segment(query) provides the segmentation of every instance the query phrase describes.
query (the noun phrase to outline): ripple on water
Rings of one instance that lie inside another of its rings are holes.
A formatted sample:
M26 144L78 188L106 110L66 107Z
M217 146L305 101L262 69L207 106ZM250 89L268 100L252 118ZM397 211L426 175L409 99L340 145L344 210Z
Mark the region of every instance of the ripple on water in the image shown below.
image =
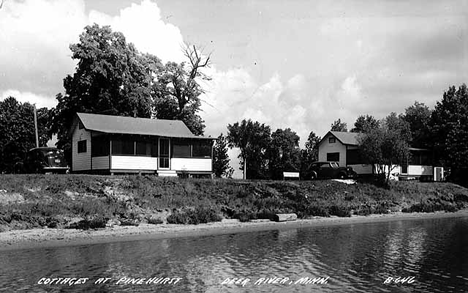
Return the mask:
M112 282L101 286L91 284L78 288L90 292L289 292L464 292L468 286L468 237L468 218L455 219L444 220L402 221L282 230L275 230L224 235L150 240L140 241L0 252L0 292L76 292L78 287L37 285L37 281L44 277L85 277L95 280L100 277L111 278ZM116 280L123 278L182 277L182 281L176 285L115 285ZM383 284L390 277L414 277L416 281L412 284ZM294 284L298 279L328 277L327 284ZM262 278L288 278L284 284L254 284ZM249 279L244 285L222 284L227 278Z

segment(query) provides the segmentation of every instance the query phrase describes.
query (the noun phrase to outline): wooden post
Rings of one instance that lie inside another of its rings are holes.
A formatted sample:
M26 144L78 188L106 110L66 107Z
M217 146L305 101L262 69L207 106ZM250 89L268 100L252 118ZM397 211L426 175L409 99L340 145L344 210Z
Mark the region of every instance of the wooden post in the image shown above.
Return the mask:
M37 115L36 106L34 103L34 117L35 131L36 147L39 147L38 129L37 120Z

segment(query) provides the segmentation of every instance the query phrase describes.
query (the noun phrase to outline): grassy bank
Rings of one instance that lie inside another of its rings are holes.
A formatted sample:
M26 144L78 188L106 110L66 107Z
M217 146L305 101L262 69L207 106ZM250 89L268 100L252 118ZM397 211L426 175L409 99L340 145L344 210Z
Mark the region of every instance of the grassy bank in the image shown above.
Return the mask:
M392 182L391 190L381 188L369 183L359 183L351 185L329 180L319 181L256 181L160 178L153 176L121 176L57 175L0 175L0 231L40 227L89 229L117 225L137 225L143 222L152 224L171 223L194 224L219 221L223 218L232 218L244 221L262 218L271 219L276 213L296 213L299 218L309 218L315 216L331 216L348 217L354 214L360 215L379 214L398 211L409 212L457 211L468 207L468 189L449 183Z

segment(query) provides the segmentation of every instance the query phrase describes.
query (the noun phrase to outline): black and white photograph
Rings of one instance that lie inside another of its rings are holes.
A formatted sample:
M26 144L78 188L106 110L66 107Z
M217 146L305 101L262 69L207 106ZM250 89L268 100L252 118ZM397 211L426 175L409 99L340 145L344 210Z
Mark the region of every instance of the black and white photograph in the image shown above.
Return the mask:
M0 0L0 292L325 292L468 292L468 0Z

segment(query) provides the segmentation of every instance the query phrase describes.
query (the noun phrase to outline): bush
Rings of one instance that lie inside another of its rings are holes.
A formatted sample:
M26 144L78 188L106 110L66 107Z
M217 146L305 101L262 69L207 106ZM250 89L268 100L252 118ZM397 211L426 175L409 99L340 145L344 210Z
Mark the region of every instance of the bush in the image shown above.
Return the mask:
M171 224L195 224L212 222L221 221L222 217L216 213L217 212L210 208L198 207L193 210L189 209L184 211L174 211L171 215L167 217L167 222Z

